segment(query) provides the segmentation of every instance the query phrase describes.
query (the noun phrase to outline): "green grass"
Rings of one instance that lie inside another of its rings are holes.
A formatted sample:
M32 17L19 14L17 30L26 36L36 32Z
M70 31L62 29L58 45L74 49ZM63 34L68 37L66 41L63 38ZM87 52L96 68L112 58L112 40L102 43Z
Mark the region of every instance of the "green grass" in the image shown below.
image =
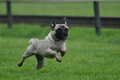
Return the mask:
M50 32L49 27L41 27L38 25L17 24L13 25L13 29L7 29L7 25L5 24L0 24L0 79L3 80L53 80L119 80L120 78L120 63L119 65L120 59L120 54L119 56L120 50L120 39L119 34L120 36L120 30L118 29L102 29L102 35L98 37L98 36L95 35L94 28L71 27L70 27L68 40L67 41L67 46L68 50L66 55L62 58L62 62L60 63L58 62L54 59L46 59L46 61L44 67L40 70L36 71L32 70L34 69L36 65L36 61L34 57L29 57L25 62L23 66L24 67L18 68L17 64L20 60L27 46L29 45L28 42L30 38L35 37L42 39Z
M93 2L85 1L83 2L57 2L59 3L55 2L57 3L51 2L52 3L36 2L12 2L12 14L21 15L58 15L62 16L60 15L67 16L94 16L93 6ZM108 16L115 17L120 17L120 9L119 11L120 7L120 1L101 1L100 4L100 14L101 16L105 16L110 17ZM4 2L0 2L0 14L6 14L6 3Z

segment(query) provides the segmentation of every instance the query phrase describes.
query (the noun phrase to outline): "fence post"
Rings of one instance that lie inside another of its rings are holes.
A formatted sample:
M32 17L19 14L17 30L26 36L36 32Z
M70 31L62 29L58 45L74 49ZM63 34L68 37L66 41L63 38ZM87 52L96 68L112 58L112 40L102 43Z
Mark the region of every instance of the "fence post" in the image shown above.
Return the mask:
M94 1L94 14L95 22L95 26L96 34L99 35L101 34L101 28L100 27L101 25L99 13L99 2L98 1Z
M8 28L12 28L12 21L11 8L11 1L7 1L6 3L7 11L7 18Z

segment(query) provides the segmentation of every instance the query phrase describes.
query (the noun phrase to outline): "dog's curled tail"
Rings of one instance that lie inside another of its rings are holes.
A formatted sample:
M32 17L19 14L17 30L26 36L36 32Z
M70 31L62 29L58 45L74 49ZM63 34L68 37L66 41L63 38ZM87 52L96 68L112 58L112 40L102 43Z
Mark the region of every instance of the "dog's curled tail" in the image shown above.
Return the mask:
M31 44L40 40L36 38L31 38L33 39L30 39L28 43Z

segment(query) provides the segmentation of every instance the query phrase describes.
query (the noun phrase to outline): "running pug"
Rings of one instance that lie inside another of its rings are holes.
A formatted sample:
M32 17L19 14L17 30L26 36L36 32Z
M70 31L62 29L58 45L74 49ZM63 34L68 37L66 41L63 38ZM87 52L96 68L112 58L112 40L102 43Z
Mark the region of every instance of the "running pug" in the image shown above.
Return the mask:
M19 68L20 67L22 66L25 59L33 55L35 55L35 56L37 60L37 65L35 69L37 70L42 68L44 64L45 58L57 58L55 59L59 62L61 62L61 59L59 55L58 54L60 51L61 56L64 56L66 52L67 48L66 50L66 40L68 36L68 28L66 18L63 18L64 24L56 24L53 19L53 22L52 20L50 27L51 27L51 31L50 32L45 38L46 39L40 40L36 38L32 38L29 42L30 45L29 45L24 54L21 61L18 63Z

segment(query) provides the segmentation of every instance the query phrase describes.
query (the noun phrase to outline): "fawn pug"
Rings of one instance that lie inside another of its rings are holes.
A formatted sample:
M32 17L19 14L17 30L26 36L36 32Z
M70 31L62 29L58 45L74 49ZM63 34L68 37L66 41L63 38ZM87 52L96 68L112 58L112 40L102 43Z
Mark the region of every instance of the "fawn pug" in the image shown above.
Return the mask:
M37 70L43 67L45 59L46 58L57 58L55 59L59 62L61 62L61 59L59 55L58 54L60 51L61 56L64 56L66 52L67 48L66 47L66 40L68 36L68 28L66 18L63 18L64 23L62 24L56 24L53 19L53 21L52 21L50 25L51 29L50 33L42 40L40 40L36 38L34 38L30 39L29 44L30 44L27 48L22 58L22 59L18 64L19 68L20 67L22 66L25 59L33 55L35 55L35 56L37 60L37 65L35 69Z

